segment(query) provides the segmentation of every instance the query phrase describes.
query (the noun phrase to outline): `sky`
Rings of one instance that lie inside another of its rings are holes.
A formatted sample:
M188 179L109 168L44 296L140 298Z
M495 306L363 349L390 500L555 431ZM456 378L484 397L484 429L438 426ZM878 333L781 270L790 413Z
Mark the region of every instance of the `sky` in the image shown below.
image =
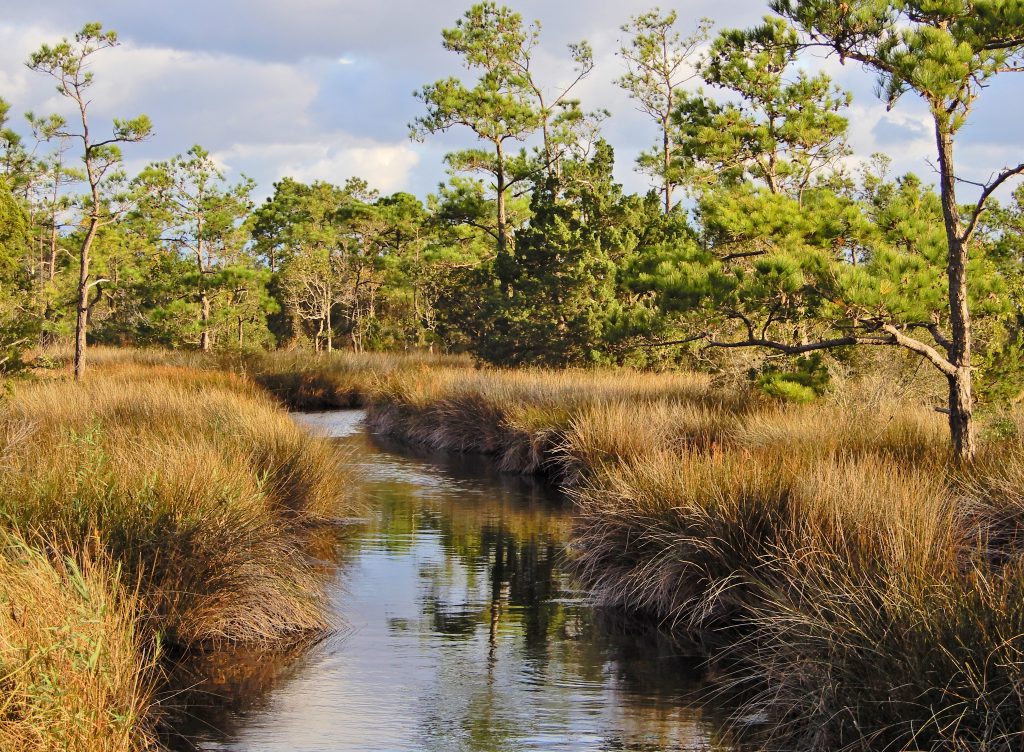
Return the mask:
M425 198L444 178L443 154L474 143L469 133L453 131L419 143L409 140L408 124L424 110L413 91L447 75L466 75L455 55L442 49L440 29L454 25L471 0L176 0L167 3L150 0L0 0L0 96L12 104L12 112L68 112L49 79L24 67L25 59L41 44L72 35L88 20L118 31L122 45L95 56L92 116L96 129L109 128L111 118L149 114L156 132L147 142L124 149L129 171L185 151L197 142L212 153L232 179L244 173L259 182L258 195L266 196L281 177L340 182L357 175L385 194L403 189ZM596 68L575 92L587 110L604 108L613 113L603 132L616 151L616 177L629 191L646 191L651 179L633 169L637 155L654 143L658 130L613 82L622 74L619 27L631 17L652 7L650 0L509 0L507 5L543 25L537 68L552 90L573 77L565 45L586 38L594 47ZM851 142L858 160L880 150L893 157L895 172L914 171L931 180L934 144L926 111L916 99L905 98L889 113L876 96L874 76L855 65L841 66L835 58L807 57L807 68L827 71L855 96L849 114ZM1024 157L1024 76L1005 76L986 90L960 141L958 161L964 178L979 180ZM661 4L677 10L684 33L706 15L720 28L752 26L768 11L766 0L691 0Z

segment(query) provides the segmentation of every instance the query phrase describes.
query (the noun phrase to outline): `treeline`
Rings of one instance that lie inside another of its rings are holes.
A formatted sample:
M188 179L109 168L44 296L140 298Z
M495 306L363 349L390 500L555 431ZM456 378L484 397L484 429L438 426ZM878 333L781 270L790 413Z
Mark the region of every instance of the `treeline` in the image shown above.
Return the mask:
M447 155L447 180L424 202L408 193L380 196L361 179L303 184L287 178L257 207L252 180L229 181L209 154L199 147L127 177L119 151L148 136L146 117L87 128L91 58L118 43L97 24L32 56L29 67L53 78L80 118L28 115L29 138L5 126L0 154L6 184L0 190L0 324L6 365L17 363L19 349L87 333L90 342L218 349L305 346L319 350L433 348L465 351L499 364L650 364L716 348L757 346L792 356L856 345L895 345L922 356L963 389L964 369L981 371L989 391L1013 392L1020 339L1024 188L1000 205L989 198L1024 166L995 173L975 205L958 202L953 144L984 85L1001 72L1014 70L1024 19L1006 4L965 1L910 11L900 3L853 3L847 19L820 2L778 3L760 28L715 32L701 19L685 34L675 12L650 11L622 26L619 83L651 119L655 144L638 162L658 186L646 195L629 195L613 180L613 148L601 135L608 112L587 110L573 95L578 83L597 73L588 43L570 44L562 83L536 77L541 26L489 1L473 6L441 39L468 73L426 85L416 93L425 110L410 128L417 140L451 128L473 134L480 146ZM924 99L936 124L940 190L912 175L892 175L885 154L855 162L848 141L850 96L824 74L807 71L800 57L812 43L876 71L890 105L908 91ZM804 357L760 374L780 394L805 398L817 388L816 360Z

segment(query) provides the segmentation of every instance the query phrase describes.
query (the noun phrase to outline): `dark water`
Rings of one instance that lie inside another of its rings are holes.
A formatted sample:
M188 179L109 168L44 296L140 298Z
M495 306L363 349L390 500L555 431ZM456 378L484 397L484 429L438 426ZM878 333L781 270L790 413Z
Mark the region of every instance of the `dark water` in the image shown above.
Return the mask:
M718 717L701 710L702 686L696 666L656 633L592 610L566 573L562 553L571 525L569 505L540 483L497 475L481 459L417 456L385 444L361 431L358 412L340 412L300 418L345 444L355 465L353 490L365 501L368 518L329 554L339 563L333 575L333 605L345 626L330 640L290 655L230 656L214 674L205 706L194 708L179 747L209 750L412 751L597 750L639 752L732 749Z

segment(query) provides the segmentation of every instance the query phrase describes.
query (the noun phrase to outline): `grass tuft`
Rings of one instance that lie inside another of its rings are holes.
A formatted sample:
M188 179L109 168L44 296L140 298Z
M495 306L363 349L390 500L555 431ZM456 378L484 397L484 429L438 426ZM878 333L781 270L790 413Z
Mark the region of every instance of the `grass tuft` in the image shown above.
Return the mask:
M151 716L155 664L152 648L136 629L142 605L137 594L126 587L120 569L103 556L82 548L65 556L48 556L16 534L5 530L0 537L0 748L84 752L98 749L121 752L151 748L155 745Z
M725 391L701 375L618 372L473 370L441 364L407 364L393 358L385 371L360 380L359 392L374 430L435 449L490 454L504 471L548 474L570 490L578 509L572 548L579 574L600 604L644 615L713 651L733 667L723 680L745 700L736 717L753 726L765 748L784 750L1020 749L1024 724L1024 610L1020 607L1024 578L1024 419L1015 414L999 415L976 467L964 473L949 461L944 420L930 405L879 383L850 381L828 398L805 405L779 406L741 388Z
M95 364L82 385L54 378L16 384L12 397L0 407L0 516L8 555L0 564L0 595L13 606L0 609L10 620L0 628L10 669L29 684L13 685L0 716L0 728L21 734L40 729L32 749L141 749L151 743L150 731L161 710L150 699L161 674L151 655L212 650L226 644L276 644L305 638L328 628L323 572L314 567L305 544L310 529L346 515L344 463L335 446L304 431L261 388L246 378L214 370L197 370L180 364L110 359ZM85 651L62 637L68 629L81 631L83 644L97 645L90 670L78 672L68 651ZM19 659L48 673L19 669ZM54 655L56 668L32 655Z

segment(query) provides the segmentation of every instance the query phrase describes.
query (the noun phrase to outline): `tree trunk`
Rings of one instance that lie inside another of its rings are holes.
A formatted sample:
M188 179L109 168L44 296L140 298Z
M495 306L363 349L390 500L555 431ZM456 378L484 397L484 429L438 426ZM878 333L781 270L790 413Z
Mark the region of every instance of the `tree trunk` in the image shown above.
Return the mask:
M286 305L288 325L289 330L288 345L289 349L296 347L299 343L306 335L304 329L303 318L297 306L286 298Z
M237 343L240 349L243 345L244 332L243 325L243 320L241 316L237 316Z
M82 381L86 368L86 356L88 316L88 288L84 277L80 279L78 295L74 363L74 377L76 381Z
M497 248L496 269L501 291L507 294L509 285L510 245L508 234L508 228L506 198L505 194L507 189L504 167L504 155L501 141L496 141L496 194L497 208Z
M333 352L333 334L332 311L332 306L329 302L326 308L326 334L327 352L329 353Z
M362 313L357 299L354 303L351 312L350 317L352 324L351 337L353 352L358 353L362 353Z
M663 120L663 180L664 206L666 215L669 214L672 208L672 186L669 175L670 171L672 154L670 133L668 119Z
M210 314L211 316L209 297L204 289L200 294L200 307L201 305L200 320L202 329L200 336L200 348L202 352L207 353L211 351L212 344L211 339L211 334L209 328Z
M954 453L965 463L973 460L977 450L973 418L972 371L972 334L967 282L968 251L956 197L953 152L953 139L947 113L935 114L936 135L939 158L940 187L948 250L947 261L948 295L950 322L950 341L947 348L950 362L956 369L956 373L947 377L949 388L949 424Z
M54 219L51 228L49 243L49 253L47 279L52 282L55 276L55 267L57 258L58 246L58 235L56 218Z
M977 450L973 419L973 405L971 367L959 368L956 376L947 377L949 388L949 400L948 404L950 433L954 451L960 460L967 462L973 461Z
M546 171L549 177L556 177L558 172L557 167L550 144L549 123L546 113L543 117L542 129L543 147L545 152L546 166ZM542 110L544 109L542 101Z
M74 367L74 379L79 382L83 379L86 368L87 333L89 312L88 287L91 246L98 229L98 218L94 211L87 233L80 249L80 271L78 285L78 295L75 342Z

